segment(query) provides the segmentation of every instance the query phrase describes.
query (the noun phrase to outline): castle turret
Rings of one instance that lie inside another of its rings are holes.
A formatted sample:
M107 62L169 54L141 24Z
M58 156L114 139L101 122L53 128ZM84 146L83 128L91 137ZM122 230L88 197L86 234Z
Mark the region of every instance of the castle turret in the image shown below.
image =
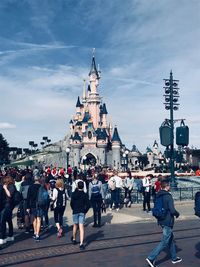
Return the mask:
M107 138L107 134L105 129L99 129L96 131L97 135L97 146L99 149L99 164L102 166L106 165L107 161L106 156Z
M107 128L107 115L108 113L106 108L106 104L104 103L101 110L102 122L102 126L103 128Z
M113 151L112 158L112 164L115 169L119 169L121 165L120 148L121 150L121 142L118 132L117 128L115 125L113 136L111 141L112 143L112 153Z
M71 119L69 123L70 125L70 133L72 136L73 132L73 121Z
M98 87L100 77L96 67L95 58L93 54L91 69L89 73L90 87L91 92L89 94L88 99L87 101L89 110L92 118L93 124L95 129L98 128L100 119L99 104L100 106L101 99L99 95L97 89L97 85Z
M75 134L72 139L72 145L71 145L73 149L72 154L73 152L73 166L75 166L79 167L80 161L80 153L82 145L81 140L82 142L82 140L79 134L77 133L79 132L75 132Z

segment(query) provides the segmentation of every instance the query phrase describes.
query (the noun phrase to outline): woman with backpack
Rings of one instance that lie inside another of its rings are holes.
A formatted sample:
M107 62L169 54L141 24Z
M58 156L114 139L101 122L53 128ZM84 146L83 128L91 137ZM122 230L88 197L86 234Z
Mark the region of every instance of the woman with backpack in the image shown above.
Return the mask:
M101 206L103 202L102 195L102 182L97 179L97 174L93 174L92 180L89 184L89 199L90 199L93 210L93 214L94 222L93 227L101 227Z
M58 232L57 235L58 238L62 237L63 233L63 228L62 230L63 224L63 217L67 202L67 192L65 189L63 179L57 179L55 186L54 190L53 188L53 193L52 197L54 209L54 219L57 229Z

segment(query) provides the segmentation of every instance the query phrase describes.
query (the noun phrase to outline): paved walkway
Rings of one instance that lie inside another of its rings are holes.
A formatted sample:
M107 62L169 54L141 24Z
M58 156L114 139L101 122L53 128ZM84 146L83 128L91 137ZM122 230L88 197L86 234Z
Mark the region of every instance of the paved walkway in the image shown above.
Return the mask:
M25 267L48 266L94 266L120 266L147 267L145 259L148 254L160 240L161 232L154 219L151 214L144 213L141 209L141 204L136 204L129 208L123 208L118 212L114 211L103 214L103 220L104 226L98 229L91 227L92 219L92 212L89 211L86 222L86 247L85 251L81 252L78 245L75 246L71 244L70 239L72 233L71 212L69 208L66 213L68 226L64 237L60 239L56 239L56 231L53 226L49 231L43 233L41 242L37 243L29 236L16 229L16 239L14 243L7 244L0 250L0 266L20 266ZM186 267L187 266L195 267L200 266L200 223L198 218L193 215L193 201L191 202L182 202L176 203L176 208L182 214L176 223L174 231L179 255L183 258L183 262L176 265ZM163 252L158 258L157 265L165 267L172 266L172 264L166 253ZM52 217L52 212L49 216Z

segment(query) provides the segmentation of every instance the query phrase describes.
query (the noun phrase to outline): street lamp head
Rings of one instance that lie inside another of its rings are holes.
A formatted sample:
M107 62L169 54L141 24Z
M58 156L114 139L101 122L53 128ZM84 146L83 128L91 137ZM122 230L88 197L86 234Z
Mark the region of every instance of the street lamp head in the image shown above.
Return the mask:
M169 81L165 81L165 85L168 86L170 85Z
M176 83L175 81L173 84L174 87L177 87L178 85L177 81Z
M68 146L66 149L66 153L69 154L70 152L70 148Z
M168 106L167 104L165 107L166 110L169 110L170 108L169 104Z
M178 95L178 90L173 90L173 94L176 95Z

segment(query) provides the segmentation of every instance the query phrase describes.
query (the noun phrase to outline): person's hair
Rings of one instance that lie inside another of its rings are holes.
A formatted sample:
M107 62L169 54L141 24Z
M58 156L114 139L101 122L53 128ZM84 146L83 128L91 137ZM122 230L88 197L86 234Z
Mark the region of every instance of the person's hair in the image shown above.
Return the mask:
M40 181L40 176L36 175L38 176L34 176L34 181L37 182L35 181Z
M10 185L10 184L14 184L14 180L13 177L9 176L7 176L3 178L3 184Z
M79 181L77 185L78 189L82 189L81 190L84 188L84 184L83 181Z
M22 180L22 176L19 174L17 174L15 180L16 182L20 182Z
M118 175L118 171L117 170L113 170L113 174L116 175Z
M161 182L161 188L164 189L168 186L170 185L170 181L167 179L163 179Z
M64 188L64 184L63 179L57 179L56 182L55 186L57 187L55 188Z
M94 172L93 179L98 179L98 175L99 174L95 173Z

